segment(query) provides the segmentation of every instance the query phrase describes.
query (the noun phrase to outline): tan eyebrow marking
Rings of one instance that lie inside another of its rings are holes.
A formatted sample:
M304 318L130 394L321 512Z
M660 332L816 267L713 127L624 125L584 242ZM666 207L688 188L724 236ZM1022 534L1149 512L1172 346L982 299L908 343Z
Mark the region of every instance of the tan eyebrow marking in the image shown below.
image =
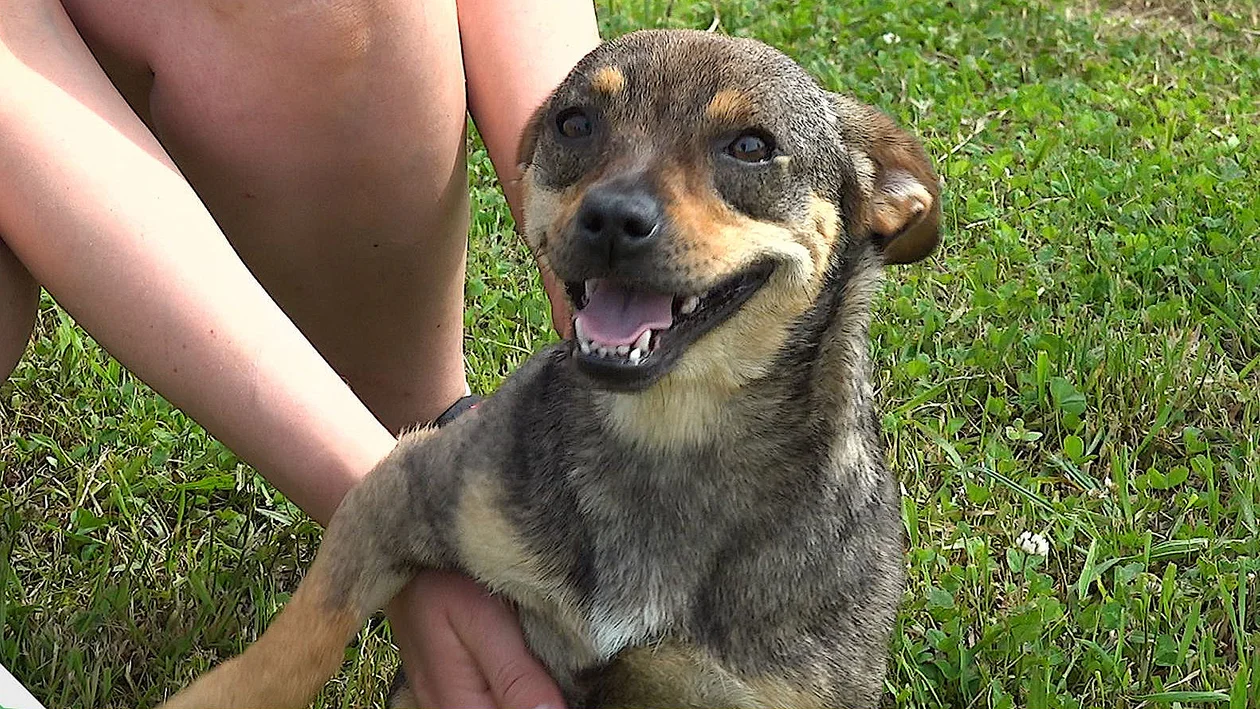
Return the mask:
M732 89L723 89L715 94L705 109L705 116L712 120L730 122L739 122L750 114L753 107L746 93Z
M624 89L626 81L625 77L621 70L614 66L604 66L596 71L593 76L591 82L592 89L598 92L612 95L620 92Z

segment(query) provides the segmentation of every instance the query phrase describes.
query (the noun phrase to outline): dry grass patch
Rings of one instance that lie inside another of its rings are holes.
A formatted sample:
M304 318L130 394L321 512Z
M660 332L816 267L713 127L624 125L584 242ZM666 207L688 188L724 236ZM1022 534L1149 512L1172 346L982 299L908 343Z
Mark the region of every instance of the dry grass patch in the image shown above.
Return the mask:
M1176 34L1192 41L1197 39L1217 43L1254 46L1260 45L1260 3L1255 0L1082 0L1069 7L1069 18L1074 10L1100 15L1106 29L1149 34Z

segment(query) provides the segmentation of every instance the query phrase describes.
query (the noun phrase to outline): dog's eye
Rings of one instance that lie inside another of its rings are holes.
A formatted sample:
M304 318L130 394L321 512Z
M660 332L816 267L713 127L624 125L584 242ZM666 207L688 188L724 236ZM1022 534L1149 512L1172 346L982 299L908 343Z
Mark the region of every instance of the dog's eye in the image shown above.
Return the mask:
M733 157L741 161L752 163L764 162L772 156L773 150L773 144L769 137L754 131L748 131L739 135L727 145L726 152Z
M568 138L581 138L590 136L593 130L592 121L582 108L569 108L558 113L556 117L556 126L561 135Z

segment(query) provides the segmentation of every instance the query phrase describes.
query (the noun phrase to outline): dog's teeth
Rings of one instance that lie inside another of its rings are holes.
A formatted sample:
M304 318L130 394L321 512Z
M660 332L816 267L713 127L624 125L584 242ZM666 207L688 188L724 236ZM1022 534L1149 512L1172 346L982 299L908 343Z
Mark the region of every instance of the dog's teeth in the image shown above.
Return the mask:
M642 357L641 350L637 347L630 350L628 357L631 364L638 364Z
M590 354L592 349L590 340L586 335L584 330L582 318L578 317L573 322L575 339L577 339L580 349L583 354Z
M598 348L598 352L601 357L610 357L614 354L615 350L611 348L602 346Z
M680 314L687 315L693 313L698 308L700 301L699 296L688 296L683 302L680 307Z
M616 348L617 355L624 357L628 355L630 348L628 345L621 345Z
M594 293L595 289L595 280L591 279L584 282L584 288L585 296L588 298Z
M643 332L636 341L633 346L633 349L637 349L644 353L648 352L652 333L653 332L649 329Z

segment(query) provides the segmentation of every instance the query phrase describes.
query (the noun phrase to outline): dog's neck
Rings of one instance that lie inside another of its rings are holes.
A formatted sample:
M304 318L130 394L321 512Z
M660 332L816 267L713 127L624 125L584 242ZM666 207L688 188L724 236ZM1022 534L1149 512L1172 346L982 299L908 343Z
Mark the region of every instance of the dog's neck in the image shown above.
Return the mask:
M817 338L818 348L809 373L812 406L819 418L830 423L829 448L830 467L852 484L854 493L859 495L874 492L884 474L883 445L876 410L869 333L873 299L882 281L883 261L869 241L862 239L849 244L833 267L829 277L834 278L834 286L823 290L827 295L816 304L821 318Z
M792 344L801 349L784 357L805 363L797 375L808 380L812 406L819 415L835 422L838 429L851 428L865 424L858 419L871 415L874 409L874 393L869 334L872 303L882 281L882 260L867 240L855 240L838 254L827 276L829 282L813 309L801 322Z

